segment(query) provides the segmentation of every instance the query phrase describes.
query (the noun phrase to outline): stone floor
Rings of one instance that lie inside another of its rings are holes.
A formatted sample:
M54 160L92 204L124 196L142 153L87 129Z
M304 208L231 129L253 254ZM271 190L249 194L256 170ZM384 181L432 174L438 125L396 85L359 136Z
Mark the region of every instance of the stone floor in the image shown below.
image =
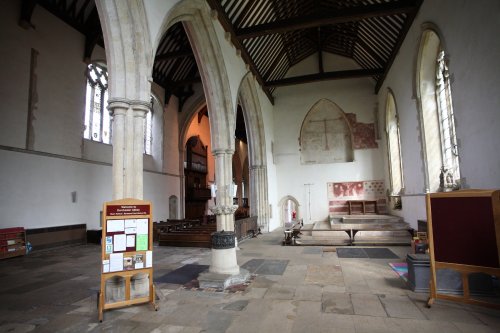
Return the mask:
M242 333L271 332L275 333L296 332L416 332L421 333L440 332L500 332L500 311L448 302L439 301L430 309L425 307L426 294L413 293L389 266L389 262L403 261L409 248L402 246L389 247L400 259L339 259L333 247L315 246L281 246L283 231L276 231L241 243L237 262L253 272L253 279L249 285L226 292L220 292L190 288L177 284L162 282L156 283L159 308L155 313L148 304L107 311L101 324L97 319L97 295L100 277L100 247L96 245L77 246L42 252L0 261L0 332L233 332ZM208 265L210 258L210 249L155 247L154 252L156 280L187 264Z

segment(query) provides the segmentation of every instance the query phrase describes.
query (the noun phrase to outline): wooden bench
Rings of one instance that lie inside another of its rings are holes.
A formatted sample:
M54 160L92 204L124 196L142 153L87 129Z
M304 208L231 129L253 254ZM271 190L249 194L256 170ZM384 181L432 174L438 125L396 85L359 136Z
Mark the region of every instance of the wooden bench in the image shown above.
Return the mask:
M211 233L189 233L178 231L179 232L160 233L158 243L161 246L168 246L191 247L198 247L211 248Z

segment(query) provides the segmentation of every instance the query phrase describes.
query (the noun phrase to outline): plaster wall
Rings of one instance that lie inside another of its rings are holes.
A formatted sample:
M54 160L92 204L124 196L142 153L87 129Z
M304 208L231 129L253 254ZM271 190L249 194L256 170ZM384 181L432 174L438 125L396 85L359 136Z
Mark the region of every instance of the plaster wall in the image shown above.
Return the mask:
M81 133L83 129L82 122L84 109L80 106L85 102L85 73L86 65L82 60L83 55L84 37L79 33L49 13L40 6L35 6L32 18L35 29L24 30L16 24L20 16L21 1L9 1L2 5L0 16L0 38L3 44L0 60L3 74L0 79L0 96L3 105L0 113L3 120L0 125L0 144L25 149L29 93L31 48L37 50L38 54L35 69L35 82L33 134L35 150L63 154L75 157L81 157ZM57 38L53 35L57 31ZM67 89L72 86L76 89Z
M376 99L374 92L374 83L370 78L319 82L286 87L277 88L274 110L274 161L276 165L277 185L277 201L273 201L276 206L283 197L289 195L295 197L299 202L300 208L298 217L303 218L305 223L310 223L328 218L327 182L375 180L384 178L383 148L354 150L354 162L304 165L300 163L299 138L301 125L307 113L315 103L321 99L326 98L335 103L346 113L352 113L356 114L358 122L373 123L375 119ZM311 56L292 68L286 76L294 76L317 71L317 56ZM356 66L349 60L339 56L328 56L328 62L332 64L346 62L348 66ZM279 206L274 215L279 218ZM331 70L335 69L333 65ZM313 184L308 186L304 184Z
M3 4L0 14L0 39L5 47L0 55L0 68L3 74L0 78L0 97L2 101L0 129L0 208L1 214L0 227L21 226L32 228L87 223L87 228L96 228L100 226L99 215L103 202L111 200L111 174L112 146L83 139L83 114L85 105L86 65L83 61L84 36L55 17L40 6L36 5L32 18L35 29L24 30L17 25L20 15L21 1L9 1ZM144 172L144 199L154 200L153 218L168 218L168 196L173 195L180 196L178 157L175 169L166 169L169 174L162 173L162 127L163 121L162 108L158 103L157 118L153 120L153 156L145 156L144 167L149 170ZM36 86L33 128L34 138L33 151L25 150L26 143L31 47L39 51L35 71ZM105 52L97 46L92 55L93 60L105 61ZM76 191L77 198L75 204L71 200L71 193ZM177 128L176 117L171 126ZM160 90L159 99L165 93Z
M445 50L449 55L449 67L451 79L457 138L459 142L461 176L465 178L466 188L500 188L500 170L497 165L500 160L500 151L495 147L500 138L500 97L498 93L500 86L500 67L495 65L500 55L500 41L496 33L500 30L500 21L497 16L500 11L500 2L491 0L481 2L441 0L429 0L423 2L419 13L409 31L378 95L381 130L385 121L385 104L387 87L393 90L399 117L403 167L406 198L403 196L403 209L400 213L413 227L417 227L417 219L426 219L425 204L423 193L425 188L420 130L420 124L415 82L418 50L424 23L431 23L436 26ZM381 145L386 146L385 135ZM385 162L387 170L387 157L384 153Z

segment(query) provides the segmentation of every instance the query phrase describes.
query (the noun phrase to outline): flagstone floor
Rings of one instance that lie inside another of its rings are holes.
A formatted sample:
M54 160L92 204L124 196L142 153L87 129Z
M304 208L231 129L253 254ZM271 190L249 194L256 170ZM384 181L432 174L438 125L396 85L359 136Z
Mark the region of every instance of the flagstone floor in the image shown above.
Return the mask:
M97 321L97 295L100 279L100 247L96 245L75 246L40 252L0 261L0 332L235 332L239 333L334 332L426 332L500 332L500 311L438 300L430 309L425 307L426 294L413 293L391 268L389 262L403 261L410 248L403 246L389 247L400 259L371 259L367 258L339 259L334 247L314 246L281 246L283 232L279 230L242 242L237 252L239 265L251 270L253 275L249 285L223 292L194 288L192 283L185 285L168 282L167 274L187 265L210 265L210 249L162 247L154 247L154 265L159 311L153 311L150 305L142 305L106 311L102 324Z

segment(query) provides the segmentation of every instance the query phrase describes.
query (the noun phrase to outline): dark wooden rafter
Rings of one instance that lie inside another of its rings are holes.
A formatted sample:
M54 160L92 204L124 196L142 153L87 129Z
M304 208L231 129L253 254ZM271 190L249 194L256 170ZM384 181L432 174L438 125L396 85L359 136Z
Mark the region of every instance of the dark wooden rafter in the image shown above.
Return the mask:
M171 52L164 53L156 56L154 60L156 62L173 60L173 59L189 57L194 57L194 55L191 49L186 49L188 50L184 50Z
M398 53L401 46L405 38L407 33L411 26L414 20L423 1L424 0L416 0L417 5L412 12L408 13L403 27L401 31L395 46L392 49L391 55L385 67L384 72L378 80L375 89L375 93L378 93L393 63L395 58Z
M23 0L21 6L21 11L20 15L19 24L22 28L27 29L34 28L33 24L31 22L31 18L35 7L37 3L37 0Z
M269 90L265 87L265 83L254 62L248 53L246 49L238 39L231 23L219 1L215 0L207 0L210 7L218 13L218 19L225 31L229 33L231 37L231 41L240 52L243 59L245 63L249 65L251 71L256 78L271 103L274 104L274 99L272 95Z
M366 69L348 70L331 72L327 72L294 77L272 81L266 82L266 88L286 86L309 83L313 82L330 80L343 79L366 77L380 75L384 72L384 68L378 68L374 69Z
M416 12L418 9L422 0L400 0L402 1L377 4L366 6L361 6L343 9L332 12L326 12L304 17L303 16L261 24L256 26L238 29L236 33L237 40L242 40L270 34L282 33L295 30L310 28L327 25L333 25L342 23L359 21L370 17L383 16ZM209 3L218 1L212 0L208 0Z
M85 12L87 8L90 3L90 0L86 0L82 5L80 9L76 15L75 14L75 19L80 22L84 22L85 18Z
M89 64L92 54L93 50L98 43L103 41L102 29L101 29L99 17L97 7L94 7L90 13L84 25L84 32L86 39L85 38L84 61ZM75 9L75 11L75 17L77 14Z
M324 73L323 60L323 45L321 31L321 27L319 27L317 28L318 34L317 50L318 54L318 69L319 73Z

